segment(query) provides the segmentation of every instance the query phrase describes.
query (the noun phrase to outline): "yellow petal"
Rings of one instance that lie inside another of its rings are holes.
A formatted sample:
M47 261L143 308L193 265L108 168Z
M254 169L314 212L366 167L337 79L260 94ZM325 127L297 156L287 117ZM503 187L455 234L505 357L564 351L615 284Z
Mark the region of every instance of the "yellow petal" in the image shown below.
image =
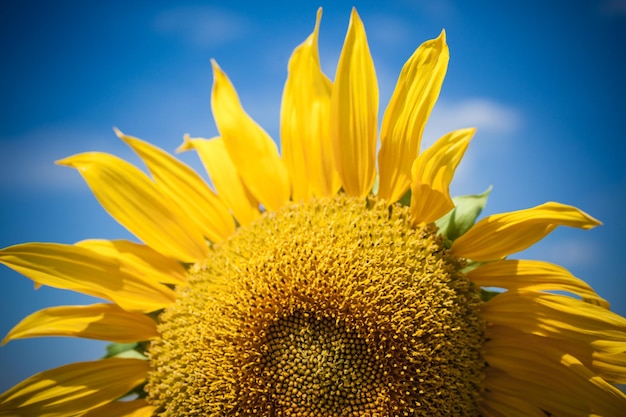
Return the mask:
M153 281L167 284L180 285L185 285L187 277L185 269L178 261L167 257L154 250L148 246L125 240L107 240L92 239L75 243L76 246L85 247L108 258L116 260L120 265L121 270L135 276L144 277Z
M549 202L532 208L518 211L488 216L477 223L466 233L454 241L451 249L454 255L478 261L486 261L499 259L527 248L542 239L558 226L565 226L590 229L602 223L578 209L574 207L553 202Z
M10 416L65 417L75 415L103 405L124 395L144 381L149 370L149 362L137 359L124 359L112 358L90 362L75 363L39 373L27 379L0 395L0 416Z
M604 416L619 416L626 408L626 395L587 368L576 358L545 343L544 338L521 334L516 338L503 338L491 340L484 344L484 356L490 367L494 367L518 378L522 381L542 387L550 397L567 397L571 406L579 411L576 415L588 415L583 412L591 412ZM539 397L539 405L550 413L557 414L562 410L551 408L552 401L546 401ZM534 398L529 394L526 398Z
M583 343L593 347L600 352L612 353L612 345L603 343L602 341L621 343L623 347L626 343L626 319L602 307L590 304L570 297L531 291L509 291L498 295L483 305L482 312L483 317L492 325L497 325L512 328L524 333L533 334L576 343Z
M159 335L155 321L143 314L128 312L113 304L95 304L87 306L66 306L46 308L32 314L25 318L12 329L2 341L2 345L16 339L49 336L67 336L87 338L123 343L148 340Z
M222 241L233 234L235 229L234 221L227 208L217 197L204 181L194 170L161 149L136 138L122 134L119 130L116 130L117 135L129 145L143 160L152 174L160 192L168 197L172 203L178 205L185 217L194 223L206 238L214 242Z
M252 195L243 182L225 147L224 142L219 136L211 139L195 138L191 138L185 134L184 143L178 149L179 152L184 150L195 149L203 163L208 174L218 194L222 200L230 209L240 225L244 226L249 224L254 220L259 217L258 201Z
M123 270L123 266L115 259L107 257L85 247L51 243L29 243L8 247L0 250L0 262L38 283L57 288L68 289L109 300L116 303L125 310L139 312L149 312L164 308L172 303L176 297L174 291L148 277L133 274Z
M470 128L457 130L446 134L420 155L414 162L412 167L411 202L411 213L416 223L430 223L441 217L454 208L454 204L449 193L449 187L455 171L465 152L476 129Z
M345 192L350 196L364 197L371 191L376 175L376 152L378 105L378 88L375 71L362 21L353 7L347 34L342 51L340 56L331 98L331 136L334 161Z
M447 69L449 58L449 51L445 39L445 33L443 30L438 38L423 43L414 53L402 69L390 102L385 111L381 128L381 146L378 156L380 178L378 196L392 203L401 198L407 191L411 183L411 171L413 163L418 154L423 131L432 109L439 95Z
M247 187L260 203L268 210L274 211L280 208L290 199L290 185L288 173L279 155L275 144L270 137L243 109L236 92L227 76L213 60L214 80L211 103L216 125L223 140L229 155L236 167L240 176Z
M581 296L584 300L609 309L609 303L602 298L585 282L575 277L568 271L560 266L545 262L530 260L502 260L485 264L474 269L467 274L468 279L478 285L485 287L497 287L512 290L522 289L529 290L567 291Z
M127 401L115 401L93 409L82 415L79 417L152 417L156 411L156 407L152 406L142 399Z
M205 258L208 253L208 248L200 232L193 223L174 211L169 202L157 189L154 183L140 170L127 162L109 154L91 152L73 156L57 162L58 164L70 166L77 169L86 181L103 208L121 224L145 243L164 255L189 263Z
M481 396L481 415L485 417L491 416L502 417L500 416L513 417L546 417L546 415L539 407L525 399L491 391L484 391Z
M318 50L318 37L321 12L321 7L318 11L314 32L299 46L294 51L289 62L289 71L282 98L281 113L281 137L283 158L289 171L292 184L292 197L294 201L306 200L313 196L329 196L335 194L340 187L339 178L335 168L332 156L332 145L330 139L330 110L332 83L321 71Z

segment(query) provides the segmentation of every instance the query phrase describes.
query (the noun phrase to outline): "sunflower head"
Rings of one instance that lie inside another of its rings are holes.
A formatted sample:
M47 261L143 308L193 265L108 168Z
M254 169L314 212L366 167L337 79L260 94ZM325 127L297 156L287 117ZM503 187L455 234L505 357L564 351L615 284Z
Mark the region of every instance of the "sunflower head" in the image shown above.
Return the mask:
M196 150L211 177L212 188L197 173L170 154L142 140L115 131L144 161L151 175L114 156L93 151L58 161L79 171L103 207L142 242L90 240L71 245L48 243L20 244L0 250L0 261L42 285L70 289L107 300L100 304L47 308L24 319L2 341L39 336L84 337L115 342L105 359L68 365L36 374L0 395L0 416L235 416L515 416L624 415L626 396L614 385L626 383L626 319L610 312L608 302L564 268L541 261L508 259L562 225L590 230L601 223L575 207L551 202L527 209L488 216L476 222L489 193L451 199L449 185L475 131L472 127L449 132L424 151L419 148L423 129L441 89L449 58L445 32L418 47L405 64L378 130L378 86L363 24L354 9L333 81L321 71L317 46L321 10L312 34L296 48L290 60L281 111L282 156L270 136L246 113L226 73L213 60L214 82L211 100L219 137L208 139L186 137L181 150Z
M289 204L277 212L269 213L216 248L203 265L197 266L177 302L162 316L161 337L149 350L153 367L148 388L152 400L170 415L188 415L190 410L200 410L203 415L218 415L223 412L242 415L275 414L318 416L353 415L383 415L391 409L395 415L430 415L436 411L477 410L484 364L481 353L485 325L479 314L480 292L459 270L464 264L449 253L434 225L414 226L407 207L387 206L384 202L339 196L312 200L304 204ZM197 404L198 392L208 401Z

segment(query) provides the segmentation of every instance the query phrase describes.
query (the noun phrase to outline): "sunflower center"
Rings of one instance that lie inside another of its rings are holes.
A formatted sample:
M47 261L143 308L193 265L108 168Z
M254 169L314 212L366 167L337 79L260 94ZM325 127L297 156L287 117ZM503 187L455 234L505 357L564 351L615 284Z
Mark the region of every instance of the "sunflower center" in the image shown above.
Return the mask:
M480 355L485 326L479 315L480 299L478 291L460 271L464 264L449 254L434 225L415 227L404 207L340 196L290 205L277 212L264 214L258 222L240 229L230 240L214 248L208 261L193 268L188 286L180 289L178 301L160 316L161 339L154 342L149 351L152 368L147 389L150 401L158 407L158 415L175 416L201 415L276 416L388 416L477 415L484 361Z
M297 313L278 321L269 328L266 339L267 350L261 362L273 387L273 395L281 408L293 415L340 415L347 410L374 411L371 400L377 398L384 389L379 382L382 375L378 363L366 341L353 332L346 331L345 327L334 322L329 317L313 317Z

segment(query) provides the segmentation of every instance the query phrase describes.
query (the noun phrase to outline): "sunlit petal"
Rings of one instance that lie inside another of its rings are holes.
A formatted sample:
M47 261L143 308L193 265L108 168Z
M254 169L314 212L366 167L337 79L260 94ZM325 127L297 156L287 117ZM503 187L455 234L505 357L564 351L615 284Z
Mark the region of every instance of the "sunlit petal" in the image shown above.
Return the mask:
M290 182L287 170L279 155L275 144L267 133L245 112L240 103L237 93L227 76L213 60L214 80L211 100L214 118L229 155L235 165L240 176L250 191L266 209L274 211L280 208L290 199Z
M87 338L124 343L148 340L159 335L155 321L145 315L126 311L114 304L94 304L87 306L69 306L53 307L40 310L26 317L12 329L2 341L2 345L16 339L49 336L67 336Z
M184 267L177 261L167 257L154 250L148 246L125 240L109 240L91 239L78 242L74 245L87 248L106 257L116 260L120 265L122 271L157 282L168 284L181 285L186 284L187 274Z
M29 243L12 246L0 250L0 262L38 283L53 287L72 290L112 301L129 311L148 312L164 308L175 300L175 293L167 287L158 283L149 277L134 275L122 270L123 266L116 260L102 255L88 248L72 245L49 243Z
M331 135L334 160L343 188L348 195L360 197L366 196L372 188L376 175L376 154L378 107L378 88L375 71L363 24L355 9L353 8L342 52L340 56L331 99Z
M411 202L411 214L417 223L429 223L438 219L454 208L454 204L449 193L449 187L455 171L465 152L476 129L462 129L451 132L441 138L419 156L414 162L412 167Z
M200 176L188 166L161 149L142 140L124 134L116 130L117 135L128 144L142 159L146 164L152 175L160 192L170 198L171 202L179 207L186 218L194 223L206 238L214 242L219 242L232 235L235 229L234 221L227 208L217 197Z
M411 182L411 171L413 163L418 154L423 131L431 111L439 95L446 72L449 59L449 53L445 38L445 31L437 38L423 43L408 60L401 72L391 99L385 111L381 128L381 146L378 156L380 181L378 195L392 203L401 198L409 189Z
M208 174L212 181L217 193L231 211L233 215L242 226L248 225L260 215L257 199L250 192L243 182L225 147L224 142L221 137L215 137L211 139L195 138L191 138L186 134L184 143L177 149L180 151L195 149L202 161Z
M553 202L549 202L535 207L523 210L489 216L479 221L466 233L454 241L451 249L454 255L478 261L486 261L499 259L527 248L542 239L558 226L566 226L586 229L590 229L602 223L575 207Z
M152 248L163 254L185 262L194 262L205 257L209 250L201 233L191 221L171 209L169 201L157 189L154 183L140 170L127 162L112 155L95 152L90 152L73 156L57 162L58 164L70 166L77 169L86 181L103 208L132 233Z
M282 153L292 181L292 197L294 201L307 200L311 195L320 196L327 196L335 194L340 186L332 155L332 145L330 139L330 110L332 83L321 71L318 49L318 38L321 13L321 7L318 11L314 32L299 46L294 51L289 62L289 71L283 94L281 109L281 131Z

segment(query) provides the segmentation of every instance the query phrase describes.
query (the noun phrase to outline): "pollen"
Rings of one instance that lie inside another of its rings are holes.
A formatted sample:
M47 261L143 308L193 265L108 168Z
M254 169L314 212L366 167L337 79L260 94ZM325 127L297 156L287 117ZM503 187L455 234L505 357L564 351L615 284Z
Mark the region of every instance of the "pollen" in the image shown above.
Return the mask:
M157 415L168 416L382 416L421 416L444 415L477 416L485 363L481 354L485 325L479 314L481 303L479 290L462 274L464 263L450 254L435 225L415 226L406 207L342 196L289 204L279 211L264 213L256 223L239 229L231 239L213 248L207 261L193 267L188 285L180 289L177 301L160 316L160 338L148 348L152 368L146 388L149 401L157 407Z

